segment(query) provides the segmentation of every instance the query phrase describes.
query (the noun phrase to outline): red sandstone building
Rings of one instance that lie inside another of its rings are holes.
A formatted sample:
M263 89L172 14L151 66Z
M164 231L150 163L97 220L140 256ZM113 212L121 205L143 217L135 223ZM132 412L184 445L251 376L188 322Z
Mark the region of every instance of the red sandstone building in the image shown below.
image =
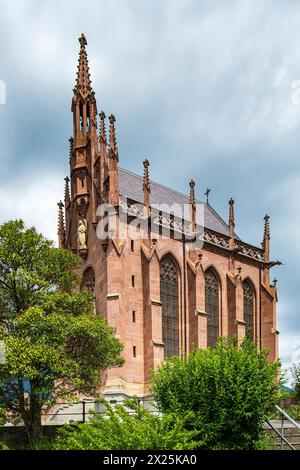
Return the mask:
M197 202L195 195L195 183L191 180L188 197L149 180L149 163L145 159L143 178L120 167L114 116L109 115L109 140L106 134L106 116L102 110L98 121L95 95L91 85L86 48L87 43L83 34L79 39L80 47L78 71L72 100L73 136L70 140L70 178L66 177L64 205L59 202L59 245L75 252L81 257L82 289L93 289L97 313L104 315L110 325L114 326L124 346L125 367L108 370L103 384L104 394L122 396L135 394L145 398L149 392L149 372L166 357L196 348L204 348L215 345L218 336L237 336L240 341L247 333L257 340L259 346L270 349L270 360L276 359L278 335L276 328L276 286L270 284L269 268L274 265L269 258L270 233L268 215L265 220L262 248L252 246L242 241L234 232L234 201L229 200L229 223L225 223L208 202Z

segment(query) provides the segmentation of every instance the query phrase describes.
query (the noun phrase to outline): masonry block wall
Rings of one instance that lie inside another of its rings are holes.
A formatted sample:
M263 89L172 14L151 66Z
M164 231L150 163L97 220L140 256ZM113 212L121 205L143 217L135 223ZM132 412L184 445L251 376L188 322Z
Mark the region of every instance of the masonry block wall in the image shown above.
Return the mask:
M258 347L266 347L270 352L270 361L278 357L278 333L276 329L276 287L270 284L270 237L269 216L265 217L262 249L241 241L235 232L234 201L230 198L228 223L224 222L208 202L197 201L195 194L195 182L191 180L189 197L149 180L149 160L143 161L144 173L141 177L119 167L119 153L117 144L115 116L109 115L109 139L106 135L106 116L102 110L98 121L96 99L91 84L86 48L87 43L83 34L80 38L79 66L72 101L73 123L73 135L70 141L70 177L66 178L64 204L59 202L59 216L58 235L60 247L70 249L80 257L81 288L92 290L95 300L95 313L104 316L124 345L125 367L109 369L104 375L99 393L148 396L150 372L167 357L175 353L181 355L196 349L215 345L218 336L236 336L240 344L246 334L256 340Z

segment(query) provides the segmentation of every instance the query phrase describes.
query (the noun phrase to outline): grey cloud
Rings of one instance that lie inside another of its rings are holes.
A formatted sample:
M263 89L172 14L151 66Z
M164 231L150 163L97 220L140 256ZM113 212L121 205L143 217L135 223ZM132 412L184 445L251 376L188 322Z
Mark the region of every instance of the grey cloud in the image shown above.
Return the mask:
M17 184L16 173L27 175L34 169L44 175L48 173L67 174L68 139L71 133L70 101L75 80L78 52L77 38L82 31L87 35L91 74L99 109L116 115L121 164L131 170L141 172L143 158L150 159L151 177L184 192L191 177L196 180L198 193L201 198L207 186L213 188L211 203L227 219L227 200L231 195L236 199L237 233L248 242L260 245L263 227L262 219L266 211L272 216L272 256L284 260L285 266L275 271L279 281L279 326L283 337L300 330L298 317L299 253L295 248L299 238L295 224L290 228L291 211L288 218L283 216L289 203L289 194L281 197L281 182L300 174L299 163L300 131L300 107L291 103L292 83L300 78L299 4L293 1L279 2L272 0L219 1L175 0L114 0L110 2L91 0L85 10L80 1L1 0L0 37L0 79L7 83L7 105L0 105L0 144L1 176L12 189ZM300 191L297 187L291 197L299 201ZM268 197L272 187L278 196Z

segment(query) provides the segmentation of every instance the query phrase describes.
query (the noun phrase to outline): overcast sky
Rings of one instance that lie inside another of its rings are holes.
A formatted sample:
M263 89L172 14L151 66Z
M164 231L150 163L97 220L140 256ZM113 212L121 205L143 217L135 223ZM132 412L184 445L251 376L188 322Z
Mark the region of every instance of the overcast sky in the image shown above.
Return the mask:
M211 204L227 221L228 199L232 196L236 203L236 231L244 241L260 246L263 233L263 217L266 212L271 216L271 259L280 259L285 266L273 269L272 278L278 278L278 328L280 332L280 355L285 366L300 359L300 313L299 309L300 283L300 154L300 81L300 3L295 0L281 2L269 0L156 0L91 0L87 2L72 0L0 0L0 103L4 102L3 83L6 88L6 104L0 104L0 222L21 216L27 224L33 224L48 237L56 239L57 222L56 203L63 195L64 177L68 171L68 141L72 127L70 107L76 72L79 48L78 37L83 31L87 38L91 76L99 110L115 114L121 166L142 174L142 159L149 158L151 178L186 193L190 178L195 178L197 195L201 200L206 187L212 188Z

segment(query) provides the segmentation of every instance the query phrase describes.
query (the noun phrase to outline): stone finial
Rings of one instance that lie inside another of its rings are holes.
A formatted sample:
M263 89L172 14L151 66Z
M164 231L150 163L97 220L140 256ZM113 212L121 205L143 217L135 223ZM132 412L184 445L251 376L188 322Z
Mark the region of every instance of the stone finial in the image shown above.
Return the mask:
M58 236L59 248L64 248L65 246L65 230L64 219L63 210L64 204L60 200L57 204L59 209L58 210Z
M230 223L234 226L235 225L234 214L234 202L233 198L230 198L229 203L229 225Z
M82 49L83 48L86 46L87 46L87 41L85 35L82 33L80 37L79 36L78 40Z
M69 142L69 163L70 163L72 158L73 152L74 141L73 137L70 137Z
M264 261L269 262L270 258L270 221L269 223L270 216L266 214L264 218L264 236L262 244L263 249L263 253Z
M64 193L65 207L68 208L70 204L71 201L70 196L70 192L69 185L70 179L67 175L64 180L65 180L65 189Z
M109 133L109 145L110 149L109 153L111 158L115 158L118 162L118 151L116 135L115 123L116 121L115 117L112 113L109 117L110 126Z
M88 59L86 49L87 42L83 33L79 39L80 44L80 48L77 73L76 84L74 90L74 94L79 93L82 97L85 100L89 94L94 101L94 94L92 89L90 75L89 70Z
M235 237L234 233L235 225L234 204L234 202L233 198L230 198L229 203L229 237L230 235L229 246L230 248L234 248L235 244Z
M99 115L100 119L100 124L99 139L100 143L104 143L106 146L107 142L106 130L105 121L106 116L104 112L105 111L101 111Z
M190 195L189 199L190 205L191 203L194 207L195 205L195 182L192 178L189 184L190 188Z
M196 210L195 191L195 181L192 179L189 184L190 190L189 200L190 206L190 218L191 222L190 229L191 232L195 232L196 226Z
M267 213L264 218L264 238L265 238L270 240L270 225L269 221L270 217Z
M149 167L150 165L148 160L146 158L143 162L144 169L143 180L143 189L149 191L150 193L150 186L149 171Z
M150 165L148 160L146 158L143 162L144 171L143 176L143 181L144 201L144 205L148 207L149 209L150 201L150 193L151 191L150 186L149 171L149 167Z

